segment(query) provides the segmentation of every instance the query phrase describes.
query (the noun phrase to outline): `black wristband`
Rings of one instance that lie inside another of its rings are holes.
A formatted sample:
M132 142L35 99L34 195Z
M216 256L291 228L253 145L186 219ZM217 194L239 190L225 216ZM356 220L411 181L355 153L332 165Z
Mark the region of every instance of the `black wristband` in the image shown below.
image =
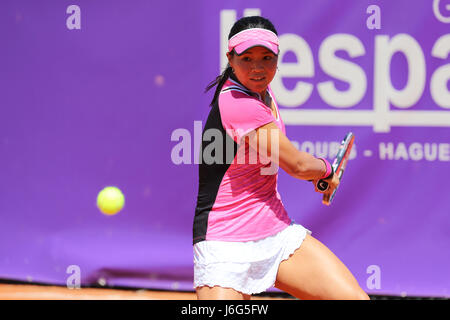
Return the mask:
M326 177L322 179L324 180L329 179L333 177L334 175L334 169L332 165L331 167L331 173Z

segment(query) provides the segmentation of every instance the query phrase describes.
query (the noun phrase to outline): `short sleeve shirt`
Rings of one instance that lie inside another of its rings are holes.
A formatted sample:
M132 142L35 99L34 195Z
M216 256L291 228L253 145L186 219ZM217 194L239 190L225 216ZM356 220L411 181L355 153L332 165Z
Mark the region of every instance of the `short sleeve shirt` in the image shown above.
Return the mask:
M204 240L243 241L258 240L274 234L282 230L291 223L277 190L278 168L269 158L249 147L245 137L263 125L273 122L285 133L285 126L281 119L273 93L269 86L267 91L275 105L277 117L273 116L271 109L262 102L259 94L252 92L236 81L229 79L224 85L218 98L211 110L203 130L201 154L202 161L199 166L199 187L194 221L193 236L194 243Z

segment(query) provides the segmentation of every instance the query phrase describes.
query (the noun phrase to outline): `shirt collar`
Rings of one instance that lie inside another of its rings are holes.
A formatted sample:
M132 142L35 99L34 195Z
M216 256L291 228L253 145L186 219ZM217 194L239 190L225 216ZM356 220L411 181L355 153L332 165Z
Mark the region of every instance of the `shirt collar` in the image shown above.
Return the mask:
M240 83L238 79L232 74L229 78L228 80L245 91L251 92L253 94L257 96L260 101L264 101L263 100L260 94L256 92L254 92L245 87L244 85ZM266 93L270 95L268 88L266 89Z

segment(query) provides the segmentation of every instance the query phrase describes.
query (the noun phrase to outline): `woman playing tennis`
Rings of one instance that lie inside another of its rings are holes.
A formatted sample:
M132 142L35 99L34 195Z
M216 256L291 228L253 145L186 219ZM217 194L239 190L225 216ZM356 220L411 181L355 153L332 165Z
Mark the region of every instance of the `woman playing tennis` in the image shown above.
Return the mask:
M331 194L339 183L328 161L297 150L285 135L285 129L272 91L269 85L276 73L279 50L277 32L270 21L258 16L240 18L230 30L227 56L229 63L225 71L208 86L207 90L216 87L211 109L203 131L202 156L209 155L199 166L199 188L193 228L194 258L194 284L198 299L250 299L252 294L263 292L274 286L300 299L365 299L369 298L346 267L327 247L311 236L311 232L290 219L284 207L277 189L278 171L267 173L274 164L284 170L294 178L316 182L324 178L330 185L326 192ZM255 151L260 157L255 161L248 160Z

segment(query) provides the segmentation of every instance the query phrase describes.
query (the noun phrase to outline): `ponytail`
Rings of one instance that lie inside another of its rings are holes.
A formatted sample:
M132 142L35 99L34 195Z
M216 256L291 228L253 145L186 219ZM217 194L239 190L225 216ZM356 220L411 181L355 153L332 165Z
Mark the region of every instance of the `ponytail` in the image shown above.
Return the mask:
M215 86L217 86L215 92L214 96L210 104L211 107L215 104L217 100L223 86L228 79L232 74L233 72L231 67L228 63L226 68L222 73L222 74L216 77L217 78L210 83L209 83L205 90L205 94L207 92Z

